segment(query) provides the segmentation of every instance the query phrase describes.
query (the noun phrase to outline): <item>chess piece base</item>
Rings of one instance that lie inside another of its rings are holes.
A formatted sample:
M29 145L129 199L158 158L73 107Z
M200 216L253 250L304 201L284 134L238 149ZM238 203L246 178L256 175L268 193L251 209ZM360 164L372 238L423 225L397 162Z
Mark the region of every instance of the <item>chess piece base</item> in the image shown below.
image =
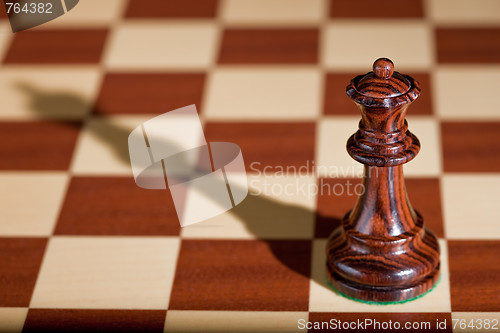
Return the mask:
M360 300L374 302L398 302L410 300L422 295L431 290L438 281L440 269L439 256L439 248L437 237L423 225L423 219L417 211L418 220L416 229L391 241L386 241L382 244L371 236L358 233L349 228L349 212L345 217L341 226L334 230L329 239L327 246L327 278L332 287L345 296Z
M357 284L348 280L343 278L328 268L327 271L327 279L334 289L345 296L355 299L364 301L381 303L386 302L400 302L412 300L423 295L432 289L439 280L440 266L438 265L431 273L418 282L410 285L404 285L397 287L376 287L368 285Z

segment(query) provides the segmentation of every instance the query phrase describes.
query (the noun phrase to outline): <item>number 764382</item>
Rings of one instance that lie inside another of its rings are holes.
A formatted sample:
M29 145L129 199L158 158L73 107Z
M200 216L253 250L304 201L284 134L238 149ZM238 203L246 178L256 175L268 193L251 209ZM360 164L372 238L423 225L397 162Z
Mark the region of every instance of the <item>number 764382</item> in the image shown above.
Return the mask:
M23 13L28 14L52 14L52 3L35 2L31 3L25 3L22 5L19 3L11 3L7 2L6 5L8 14L12 13L17 14Z

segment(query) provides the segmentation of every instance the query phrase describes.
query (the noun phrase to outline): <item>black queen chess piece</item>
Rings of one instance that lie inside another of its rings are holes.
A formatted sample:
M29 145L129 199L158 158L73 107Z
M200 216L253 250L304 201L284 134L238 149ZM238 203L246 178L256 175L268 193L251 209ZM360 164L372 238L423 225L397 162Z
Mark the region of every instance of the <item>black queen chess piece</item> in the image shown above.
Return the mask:
M423 217L411 205L407 195L403 175L402 165L413 159L420 150L419 139L409 131L405 117L408 106L421 94L418 82L411 77L394 71L394 66L391 60L381 57L373 65L373 71L354 78L347 87L346 92L362 112L358 131L350 137L347 143L347 151L352 158L364 165L363 183L365 190L359 197L353 209L346 214L340 226L333 231L329 238L326 249L327 263L327 277L330 284L343 295L364 301L383 302L396 302L405 301L420 296L433 288L438 281L440 268L440 252L437 238L424 224Z

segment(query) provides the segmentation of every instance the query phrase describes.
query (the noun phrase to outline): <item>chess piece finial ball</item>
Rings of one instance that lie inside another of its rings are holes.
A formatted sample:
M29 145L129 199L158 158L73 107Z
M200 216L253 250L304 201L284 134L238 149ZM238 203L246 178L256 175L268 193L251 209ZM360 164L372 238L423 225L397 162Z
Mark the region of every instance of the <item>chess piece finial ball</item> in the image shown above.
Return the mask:
M392 61L390 59L386 58L379 58L374 62L373 67L373 71L376 77L382 79L387 79L391 78L391 77L394 72L394 65Z

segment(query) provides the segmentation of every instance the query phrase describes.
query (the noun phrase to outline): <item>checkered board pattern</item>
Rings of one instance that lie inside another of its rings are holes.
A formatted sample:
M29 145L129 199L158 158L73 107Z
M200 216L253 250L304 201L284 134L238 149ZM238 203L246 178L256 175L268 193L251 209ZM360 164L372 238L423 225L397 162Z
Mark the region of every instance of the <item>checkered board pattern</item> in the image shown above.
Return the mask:
M453 328L452 319L500 319L500 107L497 100L500 90L500 2L493 0L376 1L310 0L81 0L75 9L58 19L29 31L12 34L4 13L0 25L0 331L51 331L284 332L301 331L297 321L356 320L366 318L404 322L447 321L446 329L435 332L485 331ZM398 70L416 77L424 91L408 112L409 127L423 143L420 155L404 167L410 200L440 239L442 276L438 287L423 298L400 305L375 306L352 301L335 294L326 286L324 248L329 234L355 202L355 194L317 195L299 191L291 195L272 190L281 186L294 189L315 184L343 185L359 183L359 166L346 154L345 141L357 128L360 115L354 104L345 95L345 86L356 75L370 71L375 58L390 57ZM138 189L131 175L126 139L132 129L151 117L189 104L197 104L208 141L235 142L242 148L252 191L262 193L249 196L238 208L212 219L180 229L169 192ZM265 167L302 166L302 175L261 174ZM319 165L357 172L333 176L314 171Z

